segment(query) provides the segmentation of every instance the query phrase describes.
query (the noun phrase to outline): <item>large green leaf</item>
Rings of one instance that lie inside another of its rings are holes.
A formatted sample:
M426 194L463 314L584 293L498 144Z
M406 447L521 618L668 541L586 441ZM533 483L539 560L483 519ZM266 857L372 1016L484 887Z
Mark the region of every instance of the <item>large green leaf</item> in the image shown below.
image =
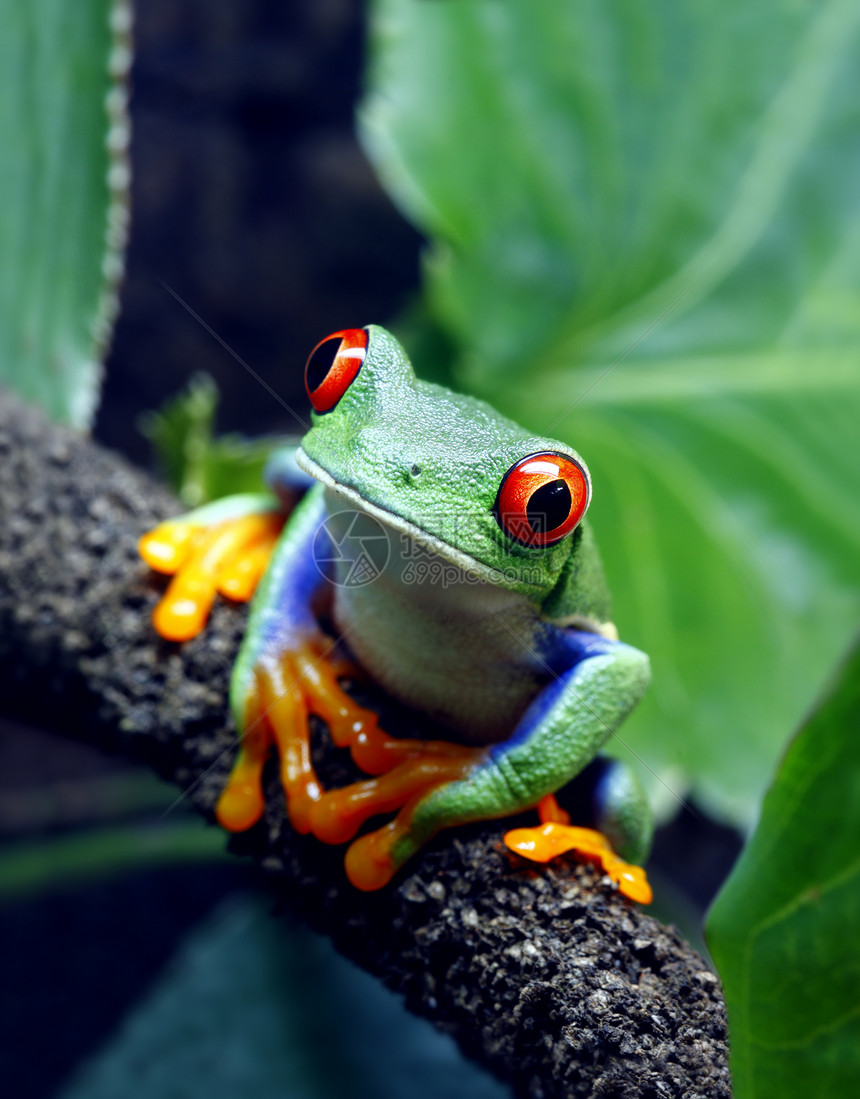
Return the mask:
M122 268L121 253L125 238L128 172L124 157L128 136L124 80L130 61L128 42L129 9L126 0L7 0L0 10L0 146L3 150L0 172L0 382L41 406L55 418L82 427L89 425L97 401L101 362L116 307L116 287Z
M446 374L533 428L570 441L590 463L596 491L591 513L610 577L621 633L652 655L655 686L614 745L621 756L631 750L661 779L651 785L669 801L692 784L699 799L736 822L749 822L781 744L810 704L852 632L858 615L860 358L860 70L860 9L854 0L802 4L780 0L656 0L648 5L627 0L462 0L446 3L376 0L368 96L362 112L364 140L392 194L433 240L426 267L425 313L454 351Z
M708 924L708 940L725 986L729 1016L733 1075L736 1099L805 1099L810 1096L855 1097L860 1071L860 815L860 647L856 647L837 687L794 741L765 800L760 825L714 905Z

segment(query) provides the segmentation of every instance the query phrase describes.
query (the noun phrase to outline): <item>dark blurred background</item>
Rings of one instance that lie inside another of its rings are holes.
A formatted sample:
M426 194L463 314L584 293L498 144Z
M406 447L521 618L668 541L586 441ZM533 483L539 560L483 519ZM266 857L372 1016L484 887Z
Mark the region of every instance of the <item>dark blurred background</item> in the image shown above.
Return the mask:
M222 394L221 429L255 433L295 431L297 426L277 403L160 284L167 283L219 336L290 404L305 412L302 369L311 346L334 329L390 321L418 287L420 237L393 208L356 141L353 120L364 60L363 5L356 0L292 0L287 5L233 0L138 0L132 100L132 228L122 302L96 428L97 439L145 462L149 444L133 426L141 412L158 406L196 370L204 369L214 376Z

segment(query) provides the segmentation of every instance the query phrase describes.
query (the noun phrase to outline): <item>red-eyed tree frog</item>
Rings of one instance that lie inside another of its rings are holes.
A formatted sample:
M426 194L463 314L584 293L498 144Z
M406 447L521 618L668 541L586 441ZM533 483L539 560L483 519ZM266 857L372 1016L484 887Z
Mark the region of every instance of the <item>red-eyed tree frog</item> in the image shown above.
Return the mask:
M542 825L507 833L509 847L538 862L572 849L598 860L626 895L647 902L651 892L639 866L651 842L651 818L644 794L630 769L597 754L643 694L650 678L648 658L616 638L601 564L585 516L591 497L590 475L580 455L559 441L533 435L481 401L417 379L402 347L386 329L374 325L337 332L315 347L304 370L313 423L297 449L276 451L267 468L268 494L229 497L161 525L141 540L141 554L152 567L175 576L153 616L157 630L170 640L186 640L202 629L216 593L253 601L246 634L233 672L229 699L240 736L237 758L215 811L220 824L232 831L248 830L263 815L262 769L275 747L292 826L327 843L350 843L344 863L351 883L366 891L385 886L404 863L443 828L538 809ZM389 737L379 727L377 715L358 705L339 685L348 663L401 702L429 716L451 738L430 741ZM369 778L342 789L324 790L311 765L308 713L319 714ZM552 795L580 773L596 830L573 827ZM381 813L397 813L389 824L356 837L366 821ZM323 632L320 608L339 636Z

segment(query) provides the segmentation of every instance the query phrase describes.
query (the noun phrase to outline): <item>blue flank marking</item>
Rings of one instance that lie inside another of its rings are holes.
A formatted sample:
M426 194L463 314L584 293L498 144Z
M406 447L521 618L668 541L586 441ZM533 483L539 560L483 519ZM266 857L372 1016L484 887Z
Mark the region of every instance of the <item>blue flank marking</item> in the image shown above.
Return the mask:
M574 680L582 663L591 658L615 653L624 644L587 631L552 627L543 638L541 657L558 678L554 678L540 691L526 711L510 738L490 748L490 759L498 758L526 740L542 722Z
M270 564L272 574L266 584L266 590L259 593L264 599L259 624L259 638L264 647L284 648L299 635L312 631L317 625L310 606L314 593L325 578L317 564L316 556L330 560L332 555L331 543L325 526L318 524L316 515L313 521L308 523L302 539L285 548L285 552ZM321 507L319 516L324 516L325 510Z
M622 643L592 632L572 629L556 629L556 652L562 656L561 664L567 671L583 660L596 656L613 654ZM547 661L552 667L552 660ZM567 655L567 660L562 658Z

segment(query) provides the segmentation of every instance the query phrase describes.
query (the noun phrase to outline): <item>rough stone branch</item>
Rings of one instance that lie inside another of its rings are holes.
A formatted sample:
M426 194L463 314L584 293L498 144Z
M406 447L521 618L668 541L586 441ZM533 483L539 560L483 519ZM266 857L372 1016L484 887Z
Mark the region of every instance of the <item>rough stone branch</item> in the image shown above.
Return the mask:
M342 852L291 832L274 768L268 776L266 817L253 831L230 841L231 848L262 863L275 889L318 930L331 936L342 952L405 996L408 1007L452 1034L466 1052L526 1096L722 1097L730 1095L724 1008L718 980L680 937L611 891L594 870L568 862L535 871L502 848L503 823L477 825L444 834L383 892L367 895L350 888L342 872ZM134 544L143 530L181 509L165 490L115 456L53 425L7 396L0 395L0 706L7 713L145 761L186 791L193 805L208 818L230 765L234 735L226 705L229 672L244 623L245 609L220 602L204 634L182 647L156 638L149 617L162 585L138 560ZM315 759L327 785L350 778L349 766L317 725ZM408 725L396 713L385 724L398 736Z

